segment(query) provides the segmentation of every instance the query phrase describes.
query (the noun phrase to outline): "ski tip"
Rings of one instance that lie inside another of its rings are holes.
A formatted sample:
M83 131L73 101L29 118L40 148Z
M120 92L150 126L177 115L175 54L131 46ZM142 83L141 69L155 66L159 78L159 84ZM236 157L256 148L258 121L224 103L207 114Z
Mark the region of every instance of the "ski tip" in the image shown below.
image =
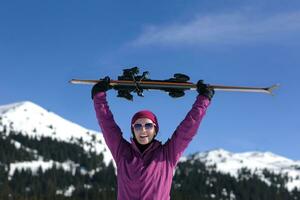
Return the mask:
M88 85L95 84L100 80L87 80L75 79L71 79L69 82L69 83L74 84L87 84Z
M68 81L68 83L75 84L79 84L81 82L77 79L72 79Z
M280 86L280 84L275 84L267 88L266 87L266 91L269 92L267 93L273 96L276 95L272 92Z

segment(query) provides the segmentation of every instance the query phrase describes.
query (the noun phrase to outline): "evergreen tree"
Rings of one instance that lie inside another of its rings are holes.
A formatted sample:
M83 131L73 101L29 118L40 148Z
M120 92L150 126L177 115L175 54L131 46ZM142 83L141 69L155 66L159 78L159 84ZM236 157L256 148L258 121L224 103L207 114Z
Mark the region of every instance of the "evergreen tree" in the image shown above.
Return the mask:
M84 145L83 139L78 140L74 139L70 143L54 140L50 138L30 138L19 133L11 131L9 135L5 136L4 132L0 132L0 199L29 200L64 200L103 199L107 200L116 199L117 195L117 181L114 167L112 162L105 166L103 159L103 154L97 155L94 151L87 152L79 144ZM300 192L297 188L292 191L288 191L285 186L288 181L287 174L277 175L265 169L262 173L263 179L245 167L240 170L237 178L218 172L215 166L208 167L193 156L184 162L180 162L177 167L174 175L171 192L171 200L192 200L196 199L205 200L271 200L300 200ZM42 157L45 160L52 160L60 163L68 161L78 164L72 167L69 171L64 169L59 165L55 165L51 168L44 171L40 166L35 173L28 169L15 170L14 174L8 178L9 167L10 163L35 160ZM75 189L67 197L66 192L71 188ZM21 144L20 149L15 146L16 142Z

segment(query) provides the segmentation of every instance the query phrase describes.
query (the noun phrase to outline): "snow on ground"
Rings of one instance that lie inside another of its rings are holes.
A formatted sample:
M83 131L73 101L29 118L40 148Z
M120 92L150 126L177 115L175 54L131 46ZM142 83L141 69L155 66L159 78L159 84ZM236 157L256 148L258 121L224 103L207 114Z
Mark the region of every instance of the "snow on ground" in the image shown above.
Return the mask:
M31 102L28 101L0 106L0 131L5 131L8 135L10 130L26 135L33 138L49 137L58 141L62 141L79 144L82 140L83 148L87 151L91 151L104 154L104 161L107 165L113 159L104 141L103 135L95 131L86 129L61 117L54 113L49 111ZM287 189L291 190L295 187L300 188L300 161L294 161L274 154L270 152L264 152L231 153L222 149L218 149L213 151L209 151L197 154L196 158L204 162L208 165L212 165L216 164L217 170L224 173L228 173L237 178L238 171L242 168L248 168L254 173L261 175L264 168L276 173L287 174L290 179L287 185ZM35 174L40 165L44 171L54 166L54 164L67 170L72 170L77 164L68 162L60 163L52 161L42 161L39 157L37 161L13 163L10 164L9 171L9 175L12 176L16 170L25 169L32 169ZM22 145L16 141L11 142L18 148L22 148ZM184 157L179 160L184 161L188 158ZM30 152L35 150L26 149ZM266 182L269 180L261 178ZM6 137L4 134L2 137Z
M286 187L290 190L294 189L294 187L300 188L300 161L294 161L284 157L274 154L270 152L255 152L237 153L233 153L226 151L222 149L216 149L218 150L209 151L197 154L195 158L200 160L206 163L206 165L211 166L215 164L218 171L225 173L228 173L236 178L238 176L238 172L241 168L245 168L250 169L252 173L256 173L262 177L263 169L267 169L272 172L276 174L287 174L290 179ZM267 180L264 181L268 182Z
M83 147L85 151L90 151L94 152L98 154L103 153L104 157L104 161L107 165L112 159L111 154L107 147L102 134L98 132L91 130L85 129L85 128L67 120L52 112L50 112L39 106L29 101L0 106L0 131L4 131L6 128L6 134L9 134L10 130L13 131L18 132L31 138L49 137L58 141L62 141L70 143L81 143L78 141L82 141ZM15 145L19 145L16 142Z
M57 189L56 194L61 194L67 197L71 197L73 192L74 192L76 188L72 185L70 185L67 189L63 190L58 190Z
M8 175L10 179L11 178L17 169L18 171L25 170L29 170L31 171L33 175L37 175L39 168L43 169L42 170L42 172L44 172L52 168L53 168L54 164L57 168L61 168L66 171L70 171L74 176L76 169L79 165L71 161L67 161L62 163L50 160L51 161L46 161L38 160L36 161L27 161L21 162L11 163L9 167L9 171Z

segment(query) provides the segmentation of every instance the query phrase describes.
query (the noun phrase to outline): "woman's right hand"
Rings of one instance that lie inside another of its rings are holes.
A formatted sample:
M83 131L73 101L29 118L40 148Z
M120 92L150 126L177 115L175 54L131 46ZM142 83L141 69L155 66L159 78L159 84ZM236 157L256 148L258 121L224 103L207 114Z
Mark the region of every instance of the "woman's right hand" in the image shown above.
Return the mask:
M91 91L91 94L92 100L96 94L100 92L105 92L113 88L112 87L110 84L110 79L107 75L105 78L101 79L100 80L97 84L94 85Z

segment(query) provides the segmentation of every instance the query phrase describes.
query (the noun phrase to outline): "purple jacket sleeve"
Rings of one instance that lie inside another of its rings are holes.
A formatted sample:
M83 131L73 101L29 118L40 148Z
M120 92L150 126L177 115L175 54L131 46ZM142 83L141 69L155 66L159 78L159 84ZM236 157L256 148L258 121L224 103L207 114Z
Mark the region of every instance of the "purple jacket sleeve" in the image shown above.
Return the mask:
M94 107L96 112L96 116L100 127L101 127L105 141L112 154L113 158L114 156L115 161L117 161L119 154L121 146L125 143L126 143L125 139L122 137L122 133L119 127L116 123L114 119L113 115L109 108L106 98L106 93L104 92L100 92L95 95L94 100Z
M196 100L193 105L191 109L188 113L185 118L179 125L176 129L172 136L170 140L166 143L170 158L171 164L175 166L183 152L186 148L197 132L199 126L201 121L205 114L208 106L209 106L210 102L208 98L204 96L198 95Z

